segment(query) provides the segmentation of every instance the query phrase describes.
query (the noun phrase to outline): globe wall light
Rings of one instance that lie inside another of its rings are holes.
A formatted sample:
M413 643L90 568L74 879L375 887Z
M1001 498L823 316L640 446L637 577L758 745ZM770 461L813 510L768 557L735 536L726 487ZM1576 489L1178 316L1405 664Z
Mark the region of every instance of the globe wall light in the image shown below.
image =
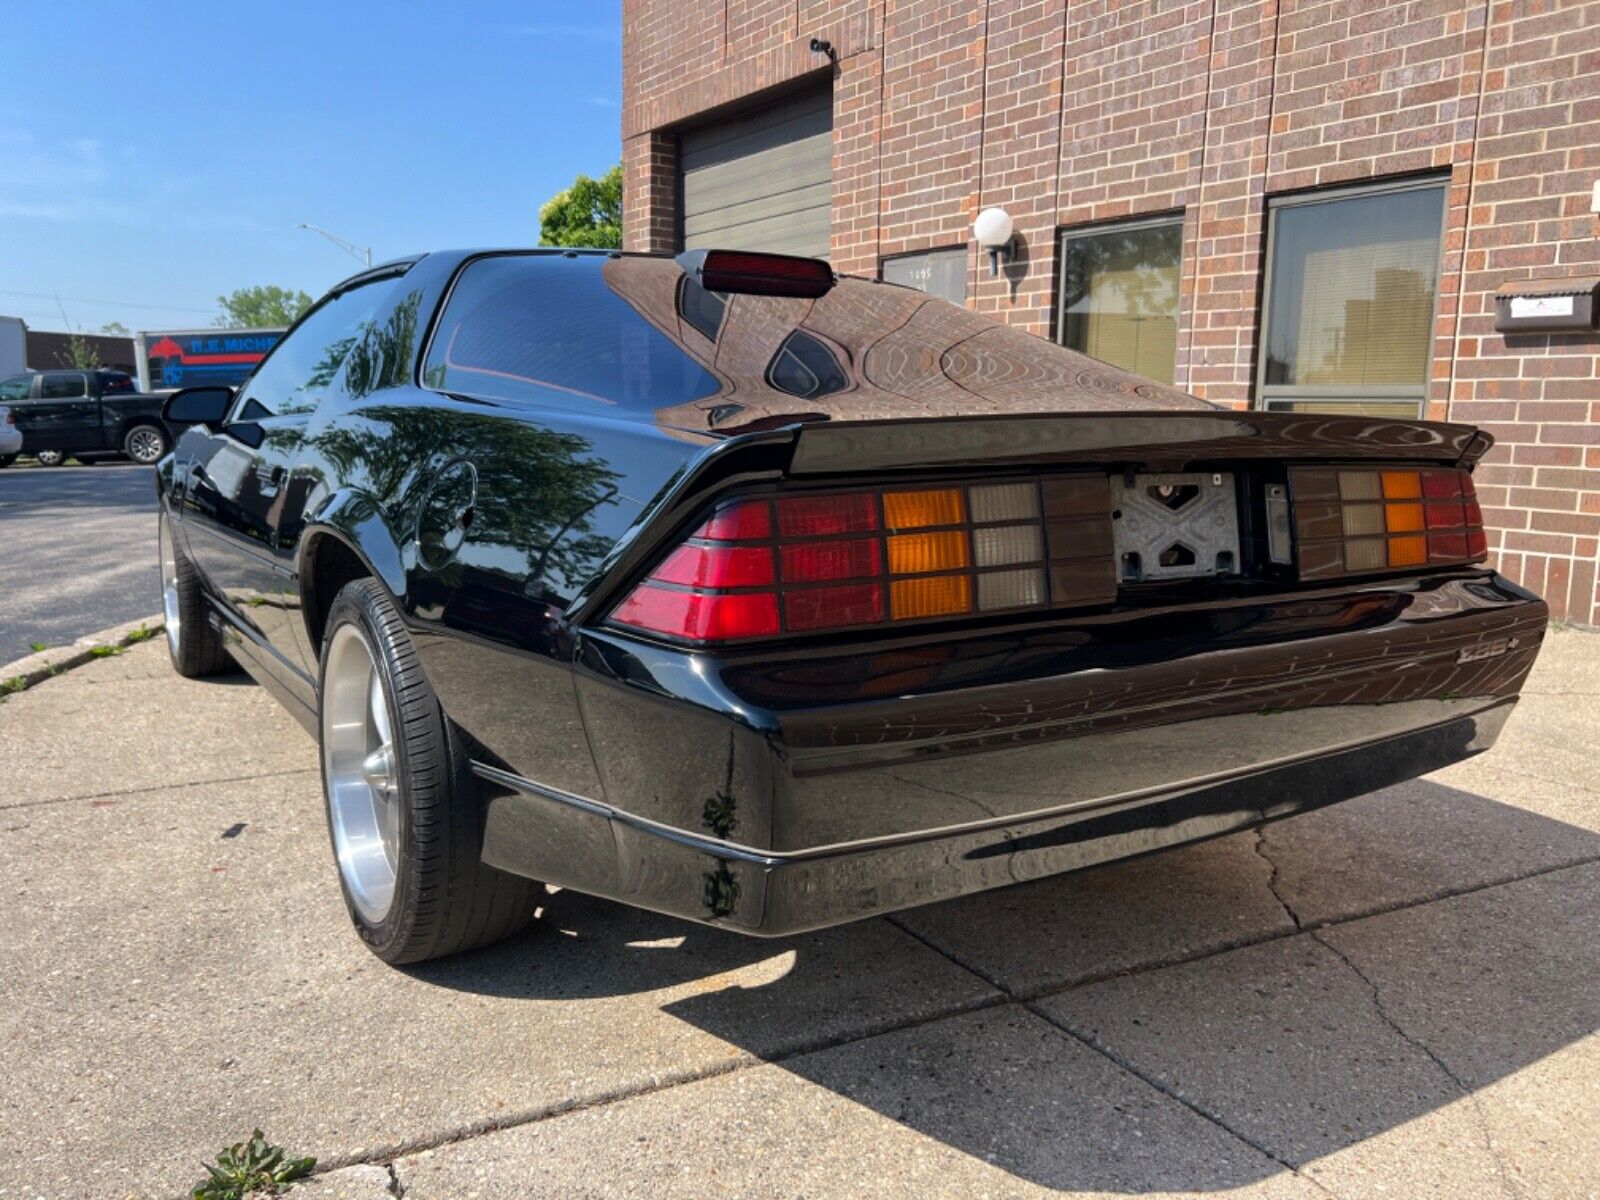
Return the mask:
M1011 261L1015 251L1014 223L1012 218L1003 208L991 207L980 212L973 225L974 235L980 247L988 252L991 266L991 277L999 275L999 263Z

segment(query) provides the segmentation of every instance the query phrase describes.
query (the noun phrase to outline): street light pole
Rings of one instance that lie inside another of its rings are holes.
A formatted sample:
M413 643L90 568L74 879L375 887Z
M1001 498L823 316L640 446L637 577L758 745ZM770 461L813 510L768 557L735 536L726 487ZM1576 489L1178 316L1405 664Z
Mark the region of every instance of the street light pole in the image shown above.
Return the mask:
M317 233L358 259L363 261L369 269L372 265L372 252L370 248L361 246L320 227L307 223L299 223L296 228Z

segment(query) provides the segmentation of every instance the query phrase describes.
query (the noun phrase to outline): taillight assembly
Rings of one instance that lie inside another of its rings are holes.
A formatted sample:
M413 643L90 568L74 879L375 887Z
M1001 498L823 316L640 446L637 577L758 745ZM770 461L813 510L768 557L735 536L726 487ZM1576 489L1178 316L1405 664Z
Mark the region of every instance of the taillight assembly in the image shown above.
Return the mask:
M691 641L716 642L1044 607L1052 603L1095 604L1115 599L1107 481L1098 474L1054 479L736 499L724 503L654 568L611 613L611 622Z
M1450 469L1300 469L1290 471L1299 578L1306 580L1476 562L1488 556L1482 514L1469 471Z

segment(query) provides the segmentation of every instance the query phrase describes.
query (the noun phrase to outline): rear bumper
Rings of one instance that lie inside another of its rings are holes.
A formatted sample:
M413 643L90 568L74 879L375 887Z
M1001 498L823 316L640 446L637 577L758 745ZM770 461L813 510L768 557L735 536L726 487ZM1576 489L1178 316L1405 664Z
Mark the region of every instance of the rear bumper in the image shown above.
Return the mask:
M483 858L512 872L685 917L767 936L797 932L1212 837L1366 793L1470 757L1493 744L1533 660L1548 616L1543 603L1486 572L1447 580L1162 614L1112 614L1076 625L818 655L715 660L599 634L583 647L577 687L607 796L572 797L480 763L475 769L492 784Z

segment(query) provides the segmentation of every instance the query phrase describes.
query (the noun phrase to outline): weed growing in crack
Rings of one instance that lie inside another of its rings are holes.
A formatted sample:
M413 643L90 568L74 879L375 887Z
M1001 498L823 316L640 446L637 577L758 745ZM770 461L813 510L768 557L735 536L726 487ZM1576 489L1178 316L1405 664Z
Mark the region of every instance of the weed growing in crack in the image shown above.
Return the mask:
M267 1143L260 1128L253 1131L250 1139L227 1148L218 1154L215 1166L205 1165L208 1177L195 1187L192 1193L193 1200L240 1200L250 1194L276 1195L285 1185L309 1175L316 1161L313 1157L287 1158L283 1148Z

